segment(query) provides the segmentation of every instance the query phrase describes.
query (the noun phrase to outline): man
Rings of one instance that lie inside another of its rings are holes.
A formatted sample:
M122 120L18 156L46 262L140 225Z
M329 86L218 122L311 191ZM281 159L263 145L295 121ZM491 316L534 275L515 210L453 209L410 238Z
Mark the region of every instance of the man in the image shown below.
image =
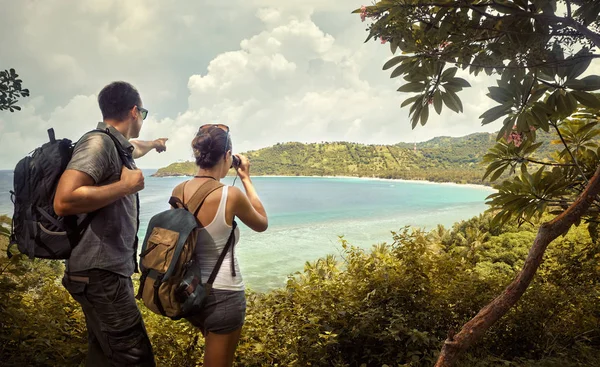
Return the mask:
M71 160L59 181L54 202L55 213L62 216L94 213L91 222L67 262L63 285L81 306L85 315L88 332L88 352L86 366L154 366L155 362L150 342L139 310L136 305L131 277L137 266L137 239L139 203L136 193L144 188L144 178L142 172L136 168L133 158L141 157L154 148L159 152L166 150L164 138L153 141L128 141L138 136L148 111L144 109L138 91L129 83L113 82L102 89L98 97L99 106L104 120L98 124L98 128L109 131L122 148L118 147L109 135L101 132L86 134L76 146Z

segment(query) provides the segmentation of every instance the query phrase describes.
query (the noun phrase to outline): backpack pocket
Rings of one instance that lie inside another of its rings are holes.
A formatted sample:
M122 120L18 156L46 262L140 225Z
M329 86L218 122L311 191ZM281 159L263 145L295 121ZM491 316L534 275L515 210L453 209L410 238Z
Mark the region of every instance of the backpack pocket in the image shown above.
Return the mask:
M38 243L43 243L44 246L39 245L35 247L35 256L40 258L61 259L68 259L72 250L66 231L53 231L48 229L40 222L33 222L37 224L37 231Z
M153 269L161 273L165 273L171 263L179 238L179 232L174 231L158 227L154 227L150 236L147 242L147 249L141 254L143 267L149 269Z
M72 249L66 232L62 231L54 231L46 228L42 222L27 220L24 220L15 238L18 248L20 252L27 255L31 258L58 259L68 259Z

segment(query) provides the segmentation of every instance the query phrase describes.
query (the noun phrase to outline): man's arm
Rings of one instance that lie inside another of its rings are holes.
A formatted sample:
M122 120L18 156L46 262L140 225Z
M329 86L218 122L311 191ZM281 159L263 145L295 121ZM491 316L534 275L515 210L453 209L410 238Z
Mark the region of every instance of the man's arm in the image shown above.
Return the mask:
M134 146L133 157L135 159L140 158L147 154L147 153L153 149L160 153L166 150L166 142L169 138L160 138L152 141L132 140L129 142Z
M89 175L83 172L72 169L67 169L60 178L54 201L54 209L56 214L62 216L89 213L106 206L119 199L127 195L135 193L144 188L144 178L141 170L133 170L123 167L120 180L111 184L102 186L96 186L93 178Z

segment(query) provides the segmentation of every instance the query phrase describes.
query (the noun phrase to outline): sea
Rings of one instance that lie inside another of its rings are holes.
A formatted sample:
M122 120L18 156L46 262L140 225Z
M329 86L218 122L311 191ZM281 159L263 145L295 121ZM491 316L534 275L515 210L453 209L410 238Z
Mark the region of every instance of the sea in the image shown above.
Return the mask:
M253 177L252 181L268 214L269 224L267 231L260 233L254 232L238 220L241 235L236 250L244 282L248 288L257 291L264 291L284 286L288 276L302 270L305 263L330 254L340 257L341 251L340 235L352 245L367 248L377 244L393 242L391 232L410 226L432 229L441 224L447 227L458 221L468 219L486 210L485 198L495 191L491 188L483 186L363 178L313 177ZM149 220L154 215L169 208L168 200L174 187L188 177L151 177L156 170L145 169L145 189L140 192L140 241L144 238ZM13 208L9 193L13 185L13 171L0 171L0 213L12 216ZM222 181L229 185L233 184L244 189L238 178L234 184L233 177L227 177Z

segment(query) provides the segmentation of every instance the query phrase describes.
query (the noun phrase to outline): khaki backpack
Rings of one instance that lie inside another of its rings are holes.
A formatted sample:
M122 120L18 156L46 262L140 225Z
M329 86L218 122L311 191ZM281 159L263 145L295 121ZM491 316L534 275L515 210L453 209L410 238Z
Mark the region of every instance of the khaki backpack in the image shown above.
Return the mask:
M174 194L169 201L172 209L161 212L151 218L140 254L140 267L142 274L136 299L142 299L145 305L153 312L176 320L199 312L211 290L214 281L227 252L235 243L234 232L236 225L234 220L232 231L226 244L208 280L203 283L201 276L201 269L195 258L195 250L197 242L198 232L203 228L197 219L197 213L208 195L224 185L216 180L211 180L202 184L186 204L184 197L184 188L187 181L177 186L174 190Z

